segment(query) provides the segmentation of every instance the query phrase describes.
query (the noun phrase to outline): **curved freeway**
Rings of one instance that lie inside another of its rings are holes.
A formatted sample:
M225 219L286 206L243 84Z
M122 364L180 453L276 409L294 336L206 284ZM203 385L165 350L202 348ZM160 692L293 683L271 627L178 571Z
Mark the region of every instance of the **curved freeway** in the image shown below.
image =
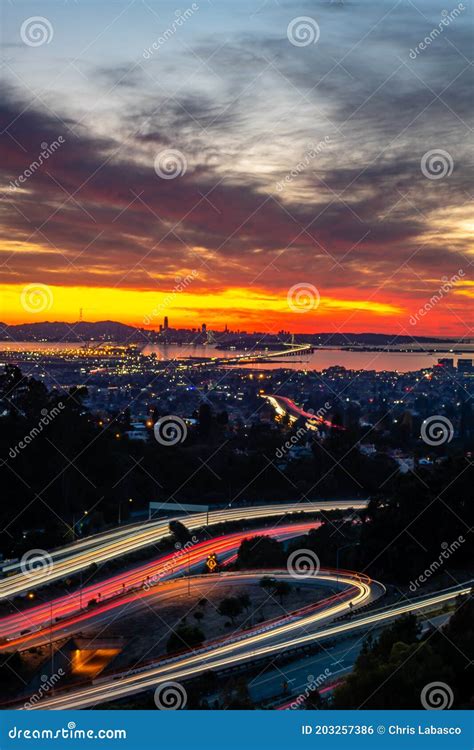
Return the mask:
M186 653L160 659L132 670L97 678L90 686L61 691L57 694L41 701L35 708L53 709L66 708L83 708L143 691L156 686L160 679L177 679L211 669L220 668L252 659L273 651L287 650L289 644L301 637L301 631L312 639L317 637L318 627L349 610L367 603L384 592L384 588L367 577L348 572L320 571L318 575L304 580L317 586L326 585L341 587L341 593L331 596L325 600L239 633L209 642L205 646ZM263 573L250 572L222 577L209 577L210 581L227 581L233 578L237 581L258 582ZM295 577L287 572L269 571L279 579L295 581Z
M353 621L335 624L317 629L317 623L337 615L340 607L346 608L349 604L338 605L331 604L323 612L311 614L298 622L285 623L267 631L263 628L258 632L243 635L241 640L209 643L206 648L164 659L129 672L124 672L96 679L87 687L58 691L57 695L45 698L35 705L33 709L82 709L155 688L163 681L188 679L208 670L218 670L241 664L317 641L346 634L354 630L373 627L403 614L446 603L461 595L468 594L472 588L464 586L400 606L393 606L375 613L362 616ZM356 586L357 592L352 601L362 602L368 597L367 588L372 584L357 580L357 574L346 574L343 581L349 586ZM305 631L304 635L298 635L294 632L303 627ZM331 580L330 572L325 580Z
M247 630L214 640L195 650L158 659L134 669L104 675L86 685L57 689L54 695L44 697L32 707L44 709L82 709L155 688L162 680L186 680L208 670L220 670L323 640L378 626L404 613L420 611L450 602L456 597L470 592L470 582L445 591L366 613L357 613L357 609L372 602L384 593L384 586L362 574L346 571L322 570L304 578L304 584L329 587L333 590L328 598ZM273 528L233 533L193 544L189 548L172 553L88 587L82 593L82 597L101 594L99 605L86 611L80 611L81 602L78 593L41 604L30 610L3 618L0 622L0 633L5 639L1 648L5 651L42 643L74 633L86 622L94 624L108 620L112 609L124 614L139 607L150 595L161 601L174 595L190 581L203 582L203 577L173 580L205 560L210 552L216 552L222 562L232 560L243 538L253 535L266 534L286 539L300 535L315 525L314 521L300 521L293 524L286 522ZM56 564L66 562L78 565L77 556L91 554L130 539L125 530L121 529L78 544L80 551L68 555L62 550ZM227 573L206 577L206 582L257 582L266 571L253 571L245 573ZM252 510L265 516L275 508L261 508L216 512L246 519ZM291 574L287 571L271 571L279 580L300 579L292 569ZM18 636L18 631L25 623L25 618L37 631ZM194 514L195 527L202 525L204 514ZM350 610L354 616L349 620L335 621ZM357 507L356 503L348 503L347 507ZM145 533L145 526L141 526L139 533ZM282 514L282 505L276 513ZM163 581L164 587L156 588Z
M357 501L328 501L309 503L285 503L269 506L259 506L240 508L231 508L209 512L208 517L206 513L197 513L158 521L154 521L124 528L120 528L82 540L52 552L38 570L30 570L27 575L22 573L18 563L19 572L0 580L0 600L12 597L38 587L77 573L94 563L99 564L152 545L169 535L169 521L174 520L184 520L188 529L192 530L209 525L213 525L231 521L252 520L282 516L293 513L312 513L323 511L351 509L364 509L367 505L367 500Z
M138 595L143 598L152 594L156 585L190 571L197 566L202 567L208 556L213 553L218 554L220 562L233 559L243 539L256 535L276 537L283 540L301 535L318 526L318 522L308 521L270 529L266 528L230 534L201 542L191 543L189 547L182 548L99 582L91 584L78 591L48 601L4 617L0 621L0 651L9 651L15 648L37 645L39 630L42 635L53 634L57 637L74 632L73 627L83 625L100 613L112 611L125 605ZM97 605L87 610L87 605L92 599Z

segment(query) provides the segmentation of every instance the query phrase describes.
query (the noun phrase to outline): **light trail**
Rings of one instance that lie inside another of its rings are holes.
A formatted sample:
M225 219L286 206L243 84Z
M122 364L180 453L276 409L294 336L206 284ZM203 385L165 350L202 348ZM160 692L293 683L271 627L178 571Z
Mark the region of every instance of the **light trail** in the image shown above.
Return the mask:
M28 576L24 575L21 571L0 581L0 599L7 599L80 572L94 563L99 564L141 549L156 543L170 535L169 522L173 520L182 520L191 531L206 526L209 519L209 526L230 521L253 520L278 517L293 513L315 513L321 511L356 509L363 509L367 507L367 500L327 501L309 503L284 503L279 505L232 508L204 513L198 513L185 516L176 516L165 521L157 521L126 528L121 528L73 544L56 551L51 552L52 564L36 571L29 571Z
M0 645L0 651L7 651L29 642L32 638L37 636L38 629L47 626L49 633L55 633L74 623L82 623L107 607L107 612L123 604L125 595L132 589L140 589L154 585L177 575L196 565L203 565L209 554L215 553L219 556L234 552L240 545L243 539L255 536L273 536L283 540L306 533L310 529L320 526L319 522L307 521L303 523L280 526L273 529L268 528L231 534L192 544L188 549L182 549L169 553L130 570L66 595L5 617L0 620L0 638L9 639ZM68 618L84 609L88 602L94 599L99 602L98 606L81 613L75 620L59 618ZM33 629L33 632L12 639L12 636L19 636L24 631ZM51 626L51 614L56 622Z
M472 588L468 586L456 590L435 595L418 602L414 601L407 604L369 615L361 617L355 621L336 625L297 637L290 637L280 642L263 645L259 645L262 641L274 639L277 631L250 636L244 643L221 645L213 649L208 658L203 658L203 653L192 653L188 656L182 656L176 664L171 660L166 664L156 665L134 674L124 673L110 677L99 678L89 687L66 691L61 695L48 697L36 705L34 709L81 709L153 688L164 680L176 680L189 678L207 670L216 670L243 663L323 639L338 636L347 632L380 623L401 615L448 602L460 595L467 595ZM279 629L278 635L287 634L295 628L288 624ZM343 577L349 585L353 585L355 579ZM356 597L365 597L360 590Z
M344 431L346 429L341 425L335 424L330 421L325 419L317 413L308 412L298 407L296 403L289 398L277 395L266 395L265 397L275 410L278 415L282 416L287 414L294 423L300 418L307 419L307 426L311 429L317 429L317 425L324 425L331 428Z
M111 699L110 689L115 697L145 690L149 687L155 685L160 676L176 670L181 674L181 664L199 671L229 664L258 655L259 649L249 651L262 642L273 641L277 651L286 649L288 636L298 630L316 627L326 620L336 617L349 609L349 602L355 607L367 602L372 596L372 583L369 578L355 574L336 574L330 571L325 571L309 579L305 579L306 584L310 580L319 585L324 583L348 586L352 591L350 598L339 601L337 597L326 607L321 610L308 611L307 607L298 615L293 612L293 618L286 616L273 624L265 623L257 627L257 632L244 632L230 638L224 636L224 642L220 639L188 654L164 659L161 664L156 662L151 666L105 678L107 687L98 680L98 684L49 699L41 702L41 708L60 708L66 705L63 701L71 700L73 692L79 696L68 706L79 708L94 704L100 694L99 702ZM281 579L295 582L295 578L289 574L270 571ZM258 581L262 574L244 574L247 579ZM60 701L61 705L56 705L56 701ZM115 681L120 679L120 686Z

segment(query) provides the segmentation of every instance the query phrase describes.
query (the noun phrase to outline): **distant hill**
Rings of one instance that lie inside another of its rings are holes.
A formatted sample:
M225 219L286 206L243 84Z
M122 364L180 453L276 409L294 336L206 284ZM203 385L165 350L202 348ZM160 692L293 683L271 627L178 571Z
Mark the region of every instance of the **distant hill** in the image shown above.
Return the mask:
M0 323L0 341L22 342L27 341L67 342L104 341L112 341L118 343L151 343L163 340L163 336L169 340L186 341L192 336L192 340L198 343L200 335L205 339L205 335L182 329L159 335L156 331L138 328L113 321L87 322L81 321L75 323L55 322L45 322L11 325ZM414 344L413 337L368 332L366 333L327 333L295 334L295 343L303 342L318 345L347 346L376 346L404 344ZM216 332L215 338L219 349L226 349L232 346L239 348L262 344L281 347L282 341L289 339L290 334L276 336L260 333L236 334ZM455 343L456 339L417 336L416 343Z
M31 323L10 326L0 322L0 341L18 341L81 342L90 340L99 341L111 341L119 343L130 342L145 342L149 341L149 335L146 331L114 321L88 322L75 322L77 323L51 322Z

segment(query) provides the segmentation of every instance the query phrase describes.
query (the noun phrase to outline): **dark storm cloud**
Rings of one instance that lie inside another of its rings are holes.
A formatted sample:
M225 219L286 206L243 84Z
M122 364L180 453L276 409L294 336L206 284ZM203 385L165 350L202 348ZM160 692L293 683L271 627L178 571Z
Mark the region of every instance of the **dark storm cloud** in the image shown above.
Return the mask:
M140 65L126 64L96 67L94 84L105 94L114 86L128 97L120 112L120 128L98 137L92 123L80 127L67 105L56 115L48 109L29 105L24 90L9 90L0 114L2 128L1 165L6 194L0 208L5 240L18 248L35 242L44 248L30 253L4 251L3 280L25 274L28 267L49 284L63 274L68 283L96 285L122 284L142 288L154 287L152 277L172 276L178 268L204 263L206 289L248 284L257 278L270 288L285 286L301 274L315 274L326 289L343 286L370 290L408 263L421 275L439 275L462 261L462 242L453 240L449 248L436 245L436 235L424 238L438 212L465 205L469 184L467 150L470 109L466 60L468 36L460 20L415 61L408 54L432 28L436 12L427 19L412 6L395 5L386 18L387 6L306 2L297 11L317 18L322 32L318 44L305 48L293 47L286 38L286 23L296 14L292 3L283 6L284 22L279 33L257 27L223 44L201 31L192 47L204 72L171 96L153 83L166 84L166 66L158 57ZM450 180L431 182L421 173L420 160L429 148L443 148L453 157L454 167ZM153 157L164 148L180 149L189 161L186 174L172 181L158 178L153 168ZM286 191L274 189L300 159L304 144L329 134L331 146L317 159L310 161ZM8 191L8 185L36 158L42 142L52 143L62 133L66 143L25 183L25 191ZM183 58L176 55L176 70Z

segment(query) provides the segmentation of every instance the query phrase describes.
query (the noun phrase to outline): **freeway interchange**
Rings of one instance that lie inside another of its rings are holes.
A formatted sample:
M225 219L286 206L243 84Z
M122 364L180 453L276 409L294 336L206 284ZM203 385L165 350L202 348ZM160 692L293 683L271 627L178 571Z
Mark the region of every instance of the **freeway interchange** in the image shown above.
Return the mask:
M82 627L106 623L110 617L129 617L151 597L164 601L177 595L190 580L197 582L205 580L209 585L257 583L263 575L271 575L278 580L297 582L299 577L315 588L315 593L329 588L331 594L322 600L318 596L315 603L231 635L207 641L202 647L116 672L108 672L85 685L61 687L31 707L45 709L88 708L155 688L162 681L189 679L209 670L220 671L237 666L243 666L316 643L362 635L407 612L420 612L447 604L460 594L468 594L470 587L465 585L408 601L374 609L375 603L385 592L384 585L358 572L316 569L307 576L295 575L294 569L236 572L202 575L203 565L210 553L217 553L224 567L234 560L242 539L257 535L268 535L284 540L298 537L318 525L317 521L297 516L290 522L287 515L295 511L314 513L318 511L366 507L364 502L344 501L298 505L261 506L210 512L208 534L216 524L231 520L275 520L273 526L223 534L200 542L195 536L186 548L167 554L88 586L78 592L42 602L27 610L10 614L0 620L0 651L22 650L76 634ZM49 572L42 568L26 577L19 571L1 582L2 597L33 589L87 567L92 561L103 561L121 556L129 550L151 545L168 534L168 522L154 521L146 524L120 528L83 540L51 553ZM207 520L205 514L194 514L186 518L186 526L191 530L203 527ZM87 607L92 598L98 606Z

